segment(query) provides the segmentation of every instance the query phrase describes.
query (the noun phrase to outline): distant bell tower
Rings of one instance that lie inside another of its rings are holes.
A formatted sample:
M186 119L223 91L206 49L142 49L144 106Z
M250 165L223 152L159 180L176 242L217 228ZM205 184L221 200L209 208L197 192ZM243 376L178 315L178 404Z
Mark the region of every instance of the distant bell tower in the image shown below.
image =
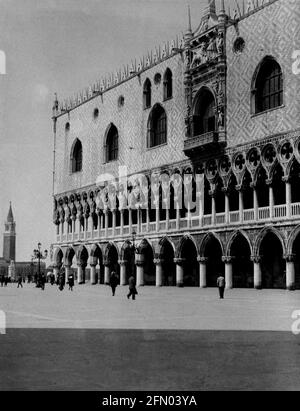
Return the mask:
M9 211L8 213L7 220L5 223L5 228L3 242L3 258L8 262L15 261L16 253L16 232L15 230L16 226L13 215L11 203L10 204Z

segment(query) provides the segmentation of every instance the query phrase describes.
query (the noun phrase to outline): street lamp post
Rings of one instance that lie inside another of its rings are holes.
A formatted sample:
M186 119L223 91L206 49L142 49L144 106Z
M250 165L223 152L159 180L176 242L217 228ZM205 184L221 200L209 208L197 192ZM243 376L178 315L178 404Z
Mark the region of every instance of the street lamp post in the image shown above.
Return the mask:
M42 245L39 241L38 246L38 248L33 250L33 255L32 259L34 260L38 260L38 279L39 281L41 272L40 268L40 261L46 259L48 255L48 251L46 250L45 249L43 253L41 250Z

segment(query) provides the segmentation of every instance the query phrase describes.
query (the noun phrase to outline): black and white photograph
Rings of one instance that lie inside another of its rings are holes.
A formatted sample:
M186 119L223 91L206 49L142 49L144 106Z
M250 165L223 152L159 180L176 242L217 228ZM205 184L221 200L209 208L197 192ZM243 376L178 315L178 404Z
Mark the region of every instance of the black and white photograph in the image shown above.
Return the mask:
M95 403L86 409L157 407L162 406L200 408L201 393L214 391L300 391L300 0L0 0L0 392L93 392Z

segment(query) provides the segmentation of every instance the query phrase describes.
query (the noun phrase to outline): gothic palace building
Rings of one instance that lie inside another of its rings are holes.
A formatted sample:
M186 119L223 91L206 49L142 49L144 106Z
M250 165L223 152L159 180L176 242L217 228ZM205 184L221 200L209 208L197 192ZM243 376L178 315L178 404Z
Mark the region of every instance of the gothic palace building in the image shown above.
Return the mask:
M127 283L129 274L136 275L137 285L214 287L220 271L225 274L227 287L300 289L300 77L293 72L293 52L300 48L300 8L297 0L246 0L235 9L225 10L224 0L217 2L209 0L197 27L193 32L190 23L183 37L167 43L89 87L75 98L64 101L55 100L53 111L54 137L54 210L55 238L52 255L55 274L64 266L67 275L71 269L76 271L78 283L107 284L112 270L118 271L122 286Z

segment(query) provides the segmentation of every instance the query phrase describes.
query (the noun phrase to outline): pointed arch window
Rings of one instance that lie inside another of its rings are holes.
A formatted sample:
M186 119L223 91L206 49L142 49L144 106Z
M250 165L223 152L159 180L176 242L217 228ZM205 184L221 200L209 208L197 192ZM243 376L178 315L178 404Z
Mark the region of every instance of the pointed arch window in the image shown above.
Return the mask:
M205 88L205 89L201 90L196 102L193 120L194 130L194 136L199 135L214 131L216 130L216 124L215 109L216 103L213 94L209 90Z
M144 109L152 107L151 106L151 83L149 79L147 78L144 84L143 91L143 103Z
M281 68L279 64L273 58L269 57L264 59L260 66L255 79L254 86L252 90L252 94L254 99L254 112L259 113L282 106L283 102L283 77Z
M163 84L164 88L164 100L166 100L172 98L173 94L173 82L172 73L170 69L168 68L165 73L164 78Z
M76 139L73 145L73 147L71 151L71 172L74 173L82 171L82 144L80 140Z
M114 161L118 159L118 131L116 127L112 124L108 132L106 140L106 162L109 162Z
M148 124L148 129L147 144L148 148L155 147L167 143L167 120L166 113L162 106L156 104L152 110L149 117Z

